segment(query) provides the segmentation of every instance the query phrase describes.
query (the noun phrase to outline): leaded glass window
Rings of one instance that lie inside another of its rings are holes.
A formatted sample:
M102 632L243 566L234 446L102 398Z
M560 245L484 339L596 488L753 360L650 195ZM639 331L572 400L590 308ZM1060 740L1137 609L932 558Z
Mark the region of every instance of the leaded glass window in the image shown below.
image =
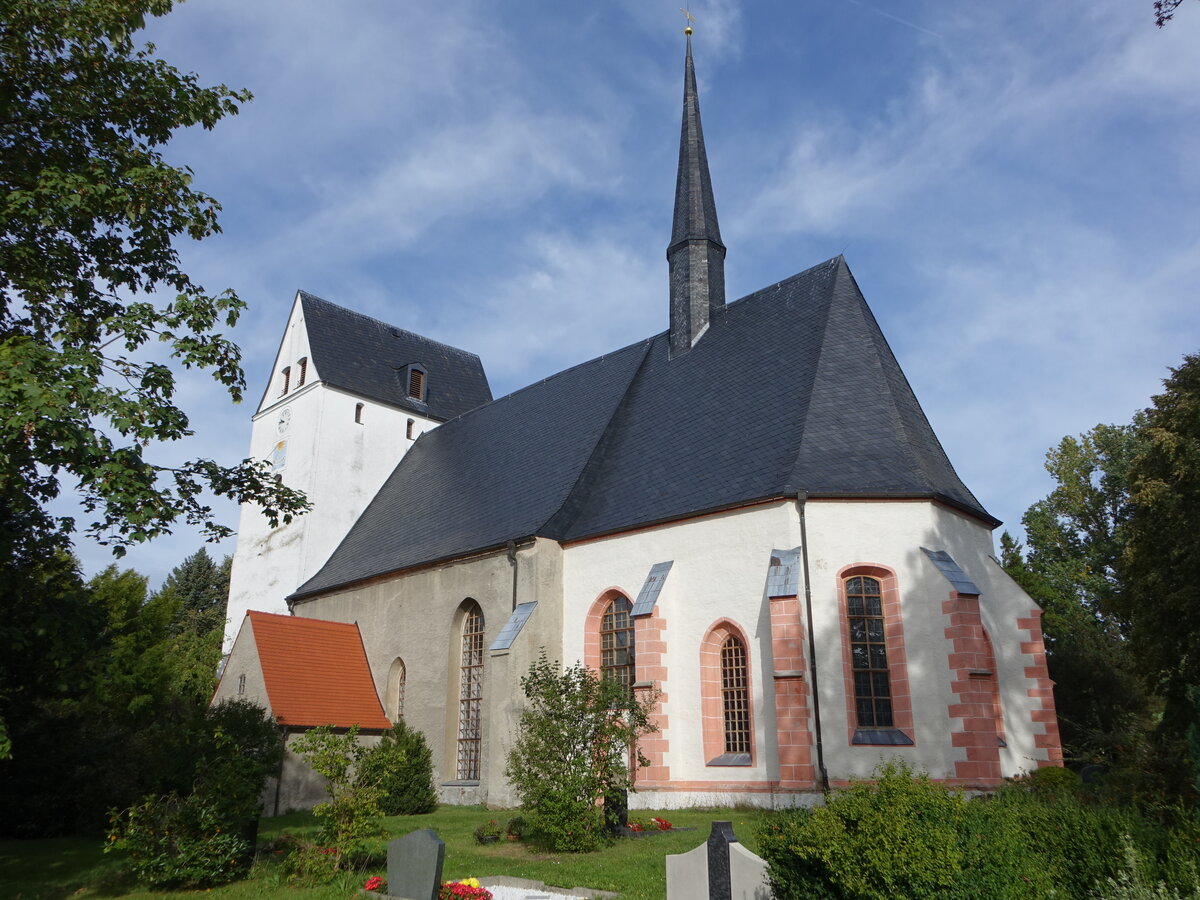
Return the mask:
M724 752L729 753L751 753L749 692L746 649L739 637L730 634L721 645L720 661L724 723Z
M610 602L602 618L601 627L601 653L600 666L602 676L615 680L627 687L631 687L634 681L634 629L630 614L632 605L627 598L620 596Z
M855 576L845 582L857 727L862 728L889 728L894 726L893 719L881 585L877 579L865 576Z
M477 604L473 604L464 617L461 647L458 755L457 760L457 777L462 780L479 780L480 774L484 631L484 617Z

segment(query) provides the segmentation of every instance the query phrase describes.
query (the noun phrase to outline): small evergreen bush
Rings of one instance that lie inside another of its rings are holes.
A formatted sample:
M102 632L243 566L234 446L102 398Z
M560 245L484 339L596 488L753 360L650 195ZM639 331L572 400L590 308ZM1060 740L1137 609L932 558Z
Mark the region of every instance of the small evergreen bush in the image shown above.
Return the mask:
M782 822L779 831L768 830L761 836L776 896L782 900L839 897L873 900L935 897L947 891L954 884L962 863L963 851L959 844L959 827L964 815L965 799L922 776L914 776L905 763L896 761L880 766L876 782L857 781L830 797L825 806L795 813Z
M372 782L380 792L379 808L385 816L424 814L434 812L438 804L433 778L432 753L422 733L408 726L401 718L390 731L385 733L377 746L368 749L359 761L358 778Z

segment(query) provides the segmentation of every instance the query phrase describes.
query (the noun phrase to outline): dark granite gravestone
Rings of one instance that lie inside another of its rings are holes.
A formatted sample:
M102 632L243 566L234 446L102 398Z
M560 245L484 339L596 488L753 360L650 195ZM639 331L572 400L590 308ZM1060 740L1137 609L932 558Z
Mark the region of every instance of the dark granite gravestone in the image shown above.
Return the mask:
M440 886L445 852L445 846L432 829L422 829L389 842L387 850L387 866L388 894L406 900L436 900Z

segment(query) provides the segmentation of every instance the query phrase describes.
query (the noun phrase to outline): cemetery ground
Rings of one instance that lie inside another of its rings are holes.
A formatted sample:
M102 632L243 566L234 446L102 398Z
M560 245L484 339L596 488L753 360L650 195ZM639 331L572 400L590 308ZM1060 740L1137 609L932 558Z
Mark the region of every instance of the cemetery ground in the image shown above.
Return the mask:
M500 841L482 845L475 843L473 831L494 819L502 828L519 810L489 810L482 807L441 806L434 814L383 818L389 837L379 841L378 863L364 871L318 887L299 887L287 881L280 856L262 851L248 879L211 890L167 892L139 889L114 855L102 853L102 839L68 838L0 842L0 900L98 900L105 897L132 900L199 895L216 900L307 898L314 900L346 900L357 893L369 875L385 875L385 841L422 828L432 828L447 845L442 878L450 881L468 877L509 876L541 881L553 888L584 887L614 892L623 900L661 900L665 895L665 856L689 851L707 839L711 820L732 820L737 837L749 850L756 850L756 832L770 813L756 809L697 809L662 811L636 810L630 815L645 819L659 814L679 829L693 827L697 830L664 832L641 838L622 838L596 852L580 854L543 852L523 842ZM286 834L315 834L318 824L309 813L262 819L259 835L260 847Z

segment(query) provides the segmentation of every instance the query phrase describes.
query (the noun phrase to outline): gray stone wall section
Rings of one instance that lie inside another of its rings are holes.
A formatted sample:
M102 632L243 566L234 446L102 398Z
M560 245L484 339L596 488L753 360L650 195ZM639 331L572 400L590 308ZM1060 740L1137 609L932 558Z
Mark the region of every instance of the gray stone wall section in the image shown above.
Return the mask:
M358 622L377 689L386 688L391 665L400 658L407 668L403 719L425 736L433 754L435 780L442 803L514 806L517 801L503 774L523 696L519 681L543 648L550 659L562 659L562 548L556 542L540 538L517 548L517 602L538 601L537 607L510 650L494 654L486 651L513 610L513 567L504 549L479 557L366 582L355 588L296 604L297 615L336 621ZM479 604L485 619L481 779L465 784L457 778L456 766L461 650L461 605L468 597Z

